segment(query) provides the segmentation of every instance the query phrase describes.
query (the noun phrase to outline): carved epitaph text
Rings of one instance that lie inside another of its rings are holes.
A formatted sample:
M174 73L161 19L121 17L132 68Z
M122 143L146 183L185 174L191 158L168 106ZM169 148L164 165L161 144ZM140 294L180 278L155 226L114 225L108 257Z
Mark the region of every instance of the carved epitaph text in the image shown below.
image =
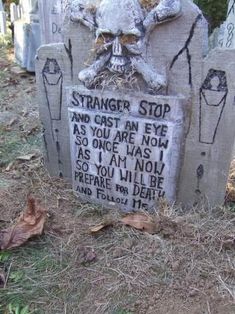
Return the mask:
M176 187L180 166L182 147L184 140L185 101L179 97L153 96L139 93L131 94L125 94L110 92L91 91L80 86L68 89L69 118L71 145L73 187L76 193L85 200L94 201L109 207L114 206L121 209L128 210L150 209L156 204L156 200L163 197L172 203L176 197Z

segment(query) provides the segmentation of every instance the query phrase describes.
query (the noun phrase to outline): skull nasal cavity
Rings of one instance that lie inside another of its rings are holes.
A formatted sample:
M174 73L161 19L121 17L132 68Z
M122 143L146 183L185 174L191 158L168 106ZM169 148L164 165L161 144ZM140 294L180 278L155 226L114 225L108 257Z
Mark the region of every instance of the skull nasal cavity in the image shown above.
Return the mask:
M113 43L113 48L112 46L113 54L113 55L118 56L122 56L122 48L121 44L119 40L119 37L116 37Z

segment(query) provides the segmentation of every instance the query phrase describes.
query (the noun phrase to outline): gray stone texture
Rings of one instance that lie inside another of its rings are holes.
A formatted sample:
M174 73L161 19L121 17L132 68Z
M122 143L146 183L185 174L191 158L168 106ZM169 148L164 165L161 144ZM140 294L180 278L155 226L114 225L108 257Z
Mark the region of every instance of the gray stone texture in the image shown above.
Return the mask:
M35 72L35 60L36 52L41 43L40 36L40 27L39 23L30 22L32 23L26 23L21 19L14 22L14 45L15 57L16 61L21 67L26 69L29 72Z
M41 44L41 36L39 20L38 11L38 0L21 0L19 7L21 12L20 19L16 19L14 22L14 45L15 57L16 61L21 67L26 69L29 72L35 72L35 58L37 50Z
M6 14L4 11L0 11L0 34L6 35L5 34L7 33L7 24L6 21L7 23Z
M21 18L20 11L20 6L15 4L16 3L11 3L10 6L10 17L11 23L13 23L19 19Z
M235 4L234 0L228 0L228 8L227 17L225 23L223 41L223 47L226 48L235 48L235 37L234 39L235 33Z
M62 8L62 4L63 0L53 0L49 1L45 0L39 0L40 22L41 28L41 32L42 44L46 44L53 43L62 42L62 27L63 19L62 12L63 12Z
M156 198L163 197L173 203L176 199L178 177L181 166L181 154L185 135L186 103L182 97L174 96L155 96L143 93L131 92L122 95L117 92L92 91L80 86L69 88L68 93L69 117L71 148L71 155L73 186L78 195L84 199L99 203L108 207L117 206L124 210L131 210L150 209L156 205ZM92 106L89 100L93 99Z
M178 18L167 23L156 26L152 31L146 53L148 64L160 72L166 72L167 82L167 88L157 97L182 95L188 102L188 115L190 119L186 121L185 126L187 131L184 152L181 160L180 179L177 188L177 202L187 206L206 200L210 206L223 204L224 199L226 182L230 163L235 132L234 119L234 92L233 67L235 51L215 49L206 57L208 50L208 40L207 25L200 10L189 0L182 0L182 15ZM69 128L65 87L79 85L78 74L95 60L93 52L94 42L94 34L87 27L80 24L71 22L70 18L66 15L64 26L64 44L53 44L40 47L37 58L37 77L41 116L44 128L45 152L45 158L48 169L53 176L63 176L71 180L71 169L69 137ZM147 93L148 90L141 77L137 75L133 84L139 87L142 93ZM53 114L59 106L61 110L59 116ZM105 89L113 87L104 85ZM114 92L118 92L117 85ZM58 96L60 100L58 106Z

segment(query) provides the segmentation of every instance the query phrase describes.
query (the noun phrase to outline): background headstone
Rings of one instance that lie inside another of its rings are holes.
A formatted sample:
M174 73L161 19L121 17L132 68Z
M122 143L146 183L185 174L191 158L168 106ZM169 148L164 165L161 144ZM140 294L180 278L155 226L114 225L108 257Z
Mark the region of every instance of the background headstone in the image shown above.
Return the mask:
M4 35L7 33L7 26L6 22L7 24L6 13L4 11L0 11L0 33Z
M18 7L15 3L11 3L10 6L10 17L11 23L13 23L19 19L21 18L20 13L19 15L20 11L19 5Z
M235 1L233 0L229 0L228 5L228 9L227 16L225 24L224 32L223 45L224 48L235 48L235 7Z
M215 48L218 47L223 47L224 37L225 29L226 25L225 21L224 23L222 23L220 27L215 28L211 35L210 34L209 41L209 48L210 50Z
M38 11L38 0L20 0L20 6L22 14L20 19L16 20L14 23L14 42L15 58L17 63L23 68L30 72L35 72L35 58L37 50L41 44L41 36Z
M62 27L63 19L62 12L63 14L62 5L63 0L53 0L49 1L43 0L39 0L40 22L41 28L41 32L42 44L47 44L51 43L62 42Z
M168 80L168 87L165 92L166 96L182 95L188 102L188 118L185 122L186 134L179 184L177 186L177 202L187 206L207 200L211 206L222 204L224 200L226 183L232 152L232 146L235 134L234 117L234 80L231 79L233 75L234 51L214 50L206 57L208 50L208 37L207 26L201 12L191 1L182 0L182 15L178 19L155 27L150 37L146 59L149 65L161 71L166 68ZM71 167L69 137L69 126L67 114L66 87L79 84L78 73L93 62L94 34L86 27L78 23L73 23L67 14L64 25L64 43L47 45L39 48L37 62L37 78L41 103L40 110L44 129L45 161L51 175L62 176L71 179ZM50 112L50 104L55 95L59 101L59 117L51 119ZM147 92L139 77L129 83L133 89L139 88L143 94ZM210 115L214 116L214 120L209 119ZM49 63L52 69L47 71ZM119 87L116 83L116 93ZM48 80L49 75L53 81Z
M5 35L7 32L7 17L5 11L4 13L4 8L2 2L2 0L0 0L0 34L1 34Z

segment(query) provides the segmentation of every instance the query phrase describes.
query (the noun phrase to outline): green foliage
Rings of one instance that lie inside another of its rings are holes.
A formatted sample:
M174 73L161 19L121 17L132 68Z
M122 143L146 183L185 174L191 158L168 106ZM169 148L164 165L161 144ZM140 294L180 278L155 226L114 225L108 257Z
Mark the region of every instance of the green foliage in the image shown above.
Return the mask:
M17 305L9 304L8 308L9 314L30 314L29 309L29 307L28 306L22 307L19 305Z
M7 262L10 258L11 257L11 253L2 251L1 253L0 251L0 264L3 263Z
M208 19L211 29L213 29L218 26L226 19L227 7L227 1L225 0L194 0L194 3L198 5L203 12L206 18Z

